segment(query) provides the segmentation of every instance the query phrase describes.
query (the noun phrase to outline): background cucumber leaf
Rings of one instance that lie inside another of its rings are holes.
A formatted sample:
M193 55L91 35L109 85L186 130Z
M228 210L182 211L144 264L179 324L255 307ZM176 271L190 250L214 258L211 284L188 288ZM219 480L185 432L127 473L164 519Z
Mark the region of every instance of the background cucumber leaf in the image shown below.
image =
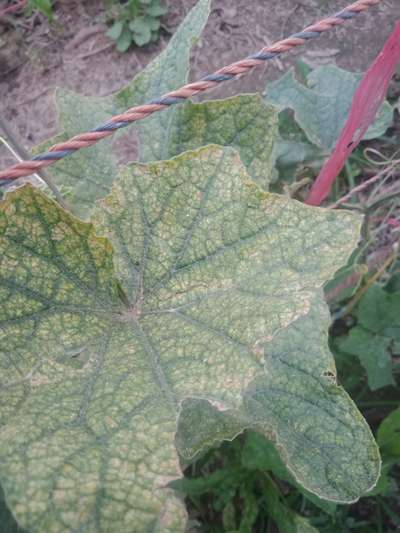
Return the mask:
M296 174L302 169L311 168L314 173L318 173L326 156L332 151L344 125L352 103L352 99L362 75L344 70L332 65L327 65L311 70L307 68L303 74L301 82L297 80L293 68L284 74L281 78L267 86L265 99L267 103L278 106L281 110L279 117L279 139L274 148L276 171L275 179L292 182L296 179ZM374 122L367 132L365 139L372 139L383 135L392 123L394 107L386 101Z
M357 325L350 330L348 335L335 339L335 344L342 352L358 357L367 372L369 386L373 390L390 385L395 385L393 373L392 355L400 353L400 292L390 293L375 284L369 289L361 300L356 313Z
M233 98L196 104L189 102L171 108L139 122L135 126L140 138L139 159L144 162L168 159L190 149L195 149L210 144L233 147L239 151L243 162L254 180L267 190L271 180L274 161L272 154L278 126L278 111L274 106L266 105L258 95L241 95ZM166 49L125 87L113 95L106 97L88 97L64 90L57 91L56 98L60 122L63 133L35 148L35 153L45 150L56 142L61 142L80 132L91 129L108 121L113 114L121 113L131 107L141 104L179 87L187 82L191 47L200 36L209 13L209 0L200 0L188 15L169 43ZM110 189L118 170L116 160L112 153L112 139L107 139L56 164L51 171L56 183L67 193L74 213L87 219L93 207L94 200L104 197Z
M330 153L334 146L344 125L351 106L352 99L362 75L346 71L332 65L318 67L307 76L305 85L296 80L293 68L284 74L279 80L268 85L266 92L266 101L285 109L292 109L297 123L305 133L311 143L323 150L324 153ZM383 106L377 118L366 134L365 139L372 139L383 135L392 122L393 114L393 108L387 101Z
M88 97L64 90L57 91L56 99L62 133L35 148L34 153L40 152L57 142L62 142L79 133L90 130L109 120L113 114L118 114L133 106L146 102L186 83L188 77L191 47L200 36L208 17L210 0L199 0L176 31L165 50L142 71L135 78L129 85L114 95L103 97ZM116 162L111 153L111 140L105 140L91 148L83 150L65 160L60 161L50 170L56 184L69 187L70 201L75 213L86 218L93 207L93 201L106 195L117 173ZM138 126L140 134L147 132L150 137L145 140L151 144L141 149L146 152L153 150L156 159L160 159L155 152L163 144L166 128L176 113L176 109L170 109L146 120L146 126L143 122Z
M109 137L91 147L80 150L72 156L57 162L48 172L55 184L60 187L76 215L87 217L93 207L94 200L103 197L108 193L117 173L117 162L112 152L112 141ZM73 92L65 90L56 90L56 101L62 133L42 143L33 150L35 154L44 152L54 144L65 142L75 135L92 129L103 123L107 122L112 112L111 103L99 105L99 98L93 97L82 97L78 99Z
M278 131L278 109L273 106L264 104L259 95L241 95L223 100L209 101L198 104L188 103L177 109L176 120L168 131L168 135L164 139L164 146L167 151L168 158L175 156L187 150L195 149L210 144L215 144L234 148L239 152L242 161L251 177L263 188L267 190L272 177L274 160L272 154Z
M390 459L396 459L400 458L400 407L390 413L383 421L378 428L377 441L383 454Z

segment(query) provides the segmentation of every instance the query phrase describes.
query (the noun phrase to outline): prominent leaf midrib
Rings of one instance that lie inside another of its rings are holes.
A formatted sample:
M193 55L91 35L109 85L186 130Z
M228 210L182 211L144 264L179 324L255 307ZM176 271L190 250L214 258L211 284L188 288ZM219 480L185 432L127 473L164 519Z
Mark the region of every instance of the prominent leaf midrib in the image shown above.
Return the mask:
M168 110L165 117L168 123L167 125L166 132L166 138L169 139L171 138L171 131L173 122L175 118L175 115L181 111L176 108L172 107L172 108ZM163 142L162 154L161 159L166 160L164 159L168 159L169 155L170 147L168 142L164 143Z
M139 294L140 276L140 266L131 254L127 245L122 235L121 230L121 226L117 222L115 225L115 238L113 242L118 243L118 254L119 252L129 265L132 270L132 279L129 280L129 286L124 288L130 291L127 297L129 301L132 291L135 291L135 294ZM104 210L105 217L110 223L110 213L106 210ZM133 278L135 274L135 280Z
M48 305L51 301L51 295L49 299L40 293L33 289L27 287L16 282L15 280L6 278L0 276L0 286L9 290L12 291L8 298L11 299L13 295L12 293L15 292L29 296L29 298L37 303L41 303L43 305Z
M282 355L278 356L274 355L273 358L274 361L279 361L279 363L293 370L302 374L311 379L322 388L320 389L325 393L325 389L327 381L324 378L322 371L318 377L305 369L293 363L289 363L289 361L283 358L285 357L289 358L290 354L286 353L282 353Z
M192 308L196 305L201 304L208 300L214 299L217 300L222 296L232 294L232 292L241 293L263 301L270 300L279 300L287 294L287 290L283 289L281 294L276 290L271 293L261 292L257 292L241 286L235 285L230 288L207 289L202 295L197 294L186 302L173 307L163 307L157 308L157 306L148 309L146 305L146 299L144 299L142 308L141 309L141 318L157 315L162 315L169 314L183 310ZM309 284L305 284L302 288L297 290L298 295L303 291L309 291L310 288L315 289L315 282L310 282ZM181 291L173 295L178 296L189 293L186 291ZM199 287L204 288L204 284L200 284ZM279 285L275 289L280 289ZM192 286L191 289L196 288Z
M174 413L176 414L178 410L178 405L173 388L169 383L165 372L163 368L160 355L154 347L149 336L140 323L140 321L132 321L132 324L134 332L138 338L145 352L148 356L154 380L154 382L158 384L158 388L162 391L163 395Z
M336 415L329 411L325 407L321 406L318 402L313 402L305 397L295 393L288 389L282 389L278 387L269 386L268 391L272 394L276 394L279 398L279 395L284 396L289 396L293 398L295 402L300 401L309 404L313 409L319 410L323 412L327 415L336 420L346 428L347 430L352 431L350 426Z
M231 288L226 288L208 289L201 295L196 293L192 298L185 302L171 307L163 307L157 308L157 307L146 309L146 300L144 303L141 314L142 317L167 314L185 309L191 308L208 300L213 299L217 299L224 295L229 294L233 291L242 292L240 287L235 286ZM176 291L173 296L181 296L187 293L189 291ZM191 289L199 288L204 288L204 283L197 285L192 285ZM265 295L257 295L258 298L265 298Z
M95 308L90 307L63 305L58 306L53 304L53 305L47 307L22 316L0 321L0 329L5 329L8 325L21 323L32 320L36 321L42 317L51 316L55 313L66 314L72 314L84 316L88 314L96 315L98 317L102 319L106 319L110 317L110 313L106 310L99 308L93 309Z
M251 116L249 119L242 128L235 128L232 136L229 141L229 144L234 145L239 144L239 139L242 134L253 124L254 120L254 116ZM261 98L260 100L260 104L262 104ZM236 116L234 119L236 124ZM248 149L248 146L244 147Z
M144 283L144 277L148 264L148 255L149 251L153 238L151 231L151 225L148 220L147 215L144 208L145 204L142 192L136 181L136 189L138 193L139 197L139 202L140 216L144 232L143 245L138 272L137 292L135 296L134 305L138 305L139 301L143 297Z
M70 271L62 260L57 252L50 230L50 226L44 216L41 208L38 203L36 196L31 193L31 197L37 213L38 219L47 237L47 241L49 245L55 262L59 269L69 277L71 276L75 284L81 288L86 288L87 286L80 280L76 274ZM98 273L92 253L89 246L87 245L87 241L85 241L85 251L90 262L92 276L96 286L99 282ZM73 232L81 238L82 236L76 232L75 227ZM97 300L97 295L94 296Z
M250 354L249 346L243 343L231 336L227 333L223 331L219 330L210 324L205 323L198 319L181 312L181 311L174 310L175 311L171 311L174 315L187 322L192 324L205 331L211 332L220 337L241 350L244 350L249 357Z
M213 173L211 173L205 187L202 191L202 197L197 212L190 225L183 239L181 246L177 252L176 251L175 259L171 266L167 276L172 277L176 270L178 264L186 252L198 223L201 219L204 213L204 210L209 198L211 190L222 166L226 158L225 152L222 158L220 158L215 168Z
M176 265L175 270L169 272L146 291L148 295L153 295L154 292L159 289L166 289L168 284L177 276L184 272L190 271L190 269L195 268L220 255L237 247L244 246L250 242L258 238L268 230L269 230L273 227L273 223L270 221L267 225L260 228L255 232L249 235L241 237L239 240L232 241L231 243L225 243L224 245L205 256L200 257L195 260L180 266Z
M160 120L164 122L164 132L166 129L166 139L170 139L171 130L173 122L177 114L181 112L181 110L175 106L174 106L168 110L164 114L160 119ZM164 70L161 67L158 71L157 91L154 91L157 95L161 93L161 85L163 81ZM168 142L163 144L162 155L161 159L168 159L169 155L169 149L170 147ZM186 84L188 79L188 70L182 78L182 85ZM178 55L178 51L175 54L175 63ZM167 126L165 129L165 122L167 122ZM160 57L157 61L161 62ZM188 55L188 52L185 53Z
M321 449L321 446L317 441L317 443L309 437L306 433L301 433L303 434L298 434L297 438L303 440L305 444L304 445L305 447L310 446L314 449L315 453L323 457L328 457L329 461L343 474L345 480L348 476L348 471L341 463L337 461L335 456L331 454L327 447L322 447L324 449ZM309 487L304 487L315 495L320 496L317 492L313 490ZM297 480L296 474L290 470L295 479ZM288 428L291 433L295 433L293 429ZM279 417L279 414L275 414L275 416ZM332 501L340 501L338 500L332 499ZM282 390L277 392L282 393ZM273 408L272 404L270 408ZM278 447L279 445L279 439L278 441Z
M106 354L111 338L111 327L107 334L103 339L101 344L101 348L98 350L97 355L95 362L95 367L92 372L92 377L85 388L85 392L80 405L78 413L76 418L77 422L86 418L86 413L89 406L94 393L94 389L104 364Z

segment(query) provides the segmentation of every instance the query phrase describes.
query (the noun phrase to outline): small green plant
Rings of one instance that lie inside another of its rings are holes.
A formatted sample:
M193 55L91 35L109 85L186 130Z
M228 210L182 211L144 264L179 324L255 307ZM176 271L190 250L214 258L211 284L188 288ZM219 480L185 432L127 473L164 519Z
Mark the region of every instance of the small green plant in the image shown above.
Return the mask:
M28 9L31 11L37 10L41 12L43 14L50 20L52 20L53 16L53 11L52 0L29 0L28 5Z
M126 52L133 43L140 47L155 41L158 39L161 25L161 17L167 13L167 8L160 3L160 0L130 0L121 6L122 8L115 19L113 24L107 33L107 36L116 42L117 51Z

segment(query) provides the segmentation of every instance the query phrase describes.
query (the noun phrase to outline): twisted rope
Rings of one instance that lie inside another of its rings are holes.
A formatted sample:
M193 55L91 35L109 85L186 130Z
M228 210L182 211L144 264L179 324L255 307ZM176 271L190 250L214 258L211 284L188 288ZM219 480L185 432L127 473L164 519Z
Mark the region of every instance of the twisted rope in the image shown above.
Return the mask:
M379 4L381 0L358 0L332 16L324 19L285 39L281 40L270 46L265 47L258 52L242 60L224 67L194 83L190 83L179 89L168 93L147 103L134 107L119 115L111 118L109 122L90 131L73 137L69 141L52 146L48 151L35 156L30 160L20 162L0 172L0 186L7 184L11 181L24 176L28 176L83 148L89 147L101 140L112 135L116 130L126 127L131 123L145 118L157 112L183 102L197 94L216 87L220 83L234 79L241 75L245 74L266 61L274 59L284 53L304 44L310 40L318 37L323 33L355 17L360 13L375 5Z

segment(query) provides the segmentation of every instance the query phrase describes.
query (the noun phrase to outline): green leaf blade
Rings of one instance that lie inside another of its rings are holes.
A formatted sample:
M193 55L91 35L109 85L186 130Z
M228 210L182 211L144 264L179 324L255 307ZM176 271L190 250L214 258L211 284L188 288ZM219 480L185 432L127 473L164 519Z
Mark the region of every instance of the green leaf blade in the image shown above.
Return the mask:
M399 292L389 293L375 283L366 293L361 300L356 312L358 320L357 325L351 329L348 335L337 339L338 348L344 352L358 357L367 372L369 386L372 390L391 385L395 385L395 380L393 374L392 352L400 338L400 296Z
M347 259L358 237L360 219L352 214L326 211L263 192L250 180L236 151L213 146L194 152L187 152L170 161L127 167L113 187L111 194L98 204L91 225L75 219L39 192L27 186L8 195L0 207L0 361L1 373L0 478L9 505L20 524L34 532L79 529L87 531L184 531L186 514L183 504L167 484L181 474L175 440L183 403L201 398L222 414L238 412L237 432L255 423L255 413L243 409L243 393L252 383L272 376L269 363L264 371L264 348L281 332L288 332L321 297L320 288ZM363 439L351 483L351 496L374 477L377 457L365 458L372 446L361 420L348 398L335 386L340 406L352 413L353 430ZM349 498L349 489L336 482L339 473L334 469L329 474L337 486L323 485L305 465L289 459L304 484L318 488L321 497ZM276 432L287 457L294 452L279 418L269 418L268 430ZM227 434L210 432L209 440L229 437L234 424L227 424ZM289 389L279 400L283 413L292 400ZM311 381L321 367L307 359ZM297 385L307 397L309 385L297 377ZM326 352L324 368L333 366L331 355ZM341 446L330 432L328 446ZM302 427L298 427L297 441L304 437ZM360 460L367 474L359 476ZM319 414L313 423L324 425Z
M379 426L377 434L377 441L385 457L391 459L396 459L400 457L400 408L397 408L388 415Z
M110 120L111 116L124 112L130 107L141 104L179 87L187 81L192 46L199 37L208 17L210 0L199 0L175 33L165 50L142 71L124 88L113 95L105 97L88 97L64 90L57 93L57 106L59 110L61 134L47 141L34 149L35 154L46 150L55 143L67 141L76 134L91 130ZM75 214L83 218L88 218L96 200L106 196L115 178L117 171L116 160L112 154L112 143L110 139L103 139L99 144L79 151L74 155L60 161L52 167L51 174L56 184L67 188L67 197ZM158 114L138 125L139 135L144 138L148 132L151 140L149 145L143 147L142 160L162 159L162 147L164 142L165 132L176 113L176 108ZM132 34L127 35L125 30L121 45L124 49L132 43Z
M273 162L272 152L278 129L278 112L275 107L265 105L257 95L241 95L233 98L196 104L189 102L178 110L177 119L170 129L169 138L165 139L165 144L168 148L167 157L173 157L185 151L196 149L209 144L215 144L234 148L238 151L249 174L256 183L266 190L272 178Z
M123 30L123 22L119 21L116 21L109 29L106 34L109 38L113 40L117 40L120 36Z
M129 84L114 96L114 102L118 112L122 112L131 107L145 103L179 87L187 83L189 70L190 54L193 44L200 36L209 14L210 0L199 0L195 6L190 12L170 41L168 47L155 59ZM140 160L144 162L168 159L165 140L171 126L175 121L179 106L173 106L172 108L156 114L138 123L137 128L141 142L140 155Z
M383 336L375 335L361 327L356 327L352 329L347 337L338 341L338 345L341 351L357 356L367 372L369 387L374 390L390 385L395 385L393 374L391 356L389 351L390 339Z
M309 73L306 86L296 80L293 69L284 75L278 80L268 86L266 101L282 108L291 108L294 112L296 121L306 134L310 142L322 149L324 153L329 153L333 148L345 123L351 105L352 99L361 76L333 66L323 66ZM372 139L383 135L392 122L393 108L386 102L382 107L377 119L367 132L365 139Z
M327 331L329 324L329 312L321 298L311 305L309 312L280 333L269 343L265 343L266 376L252 384L247 394L248 410L255 419L255 423L269 435L272 431L273 438L285 464L298 483L319 497L340 503L355 501L376 484L380 471L380 462L378 449L368 426L344 390L336 384L335 369L327 344Z

